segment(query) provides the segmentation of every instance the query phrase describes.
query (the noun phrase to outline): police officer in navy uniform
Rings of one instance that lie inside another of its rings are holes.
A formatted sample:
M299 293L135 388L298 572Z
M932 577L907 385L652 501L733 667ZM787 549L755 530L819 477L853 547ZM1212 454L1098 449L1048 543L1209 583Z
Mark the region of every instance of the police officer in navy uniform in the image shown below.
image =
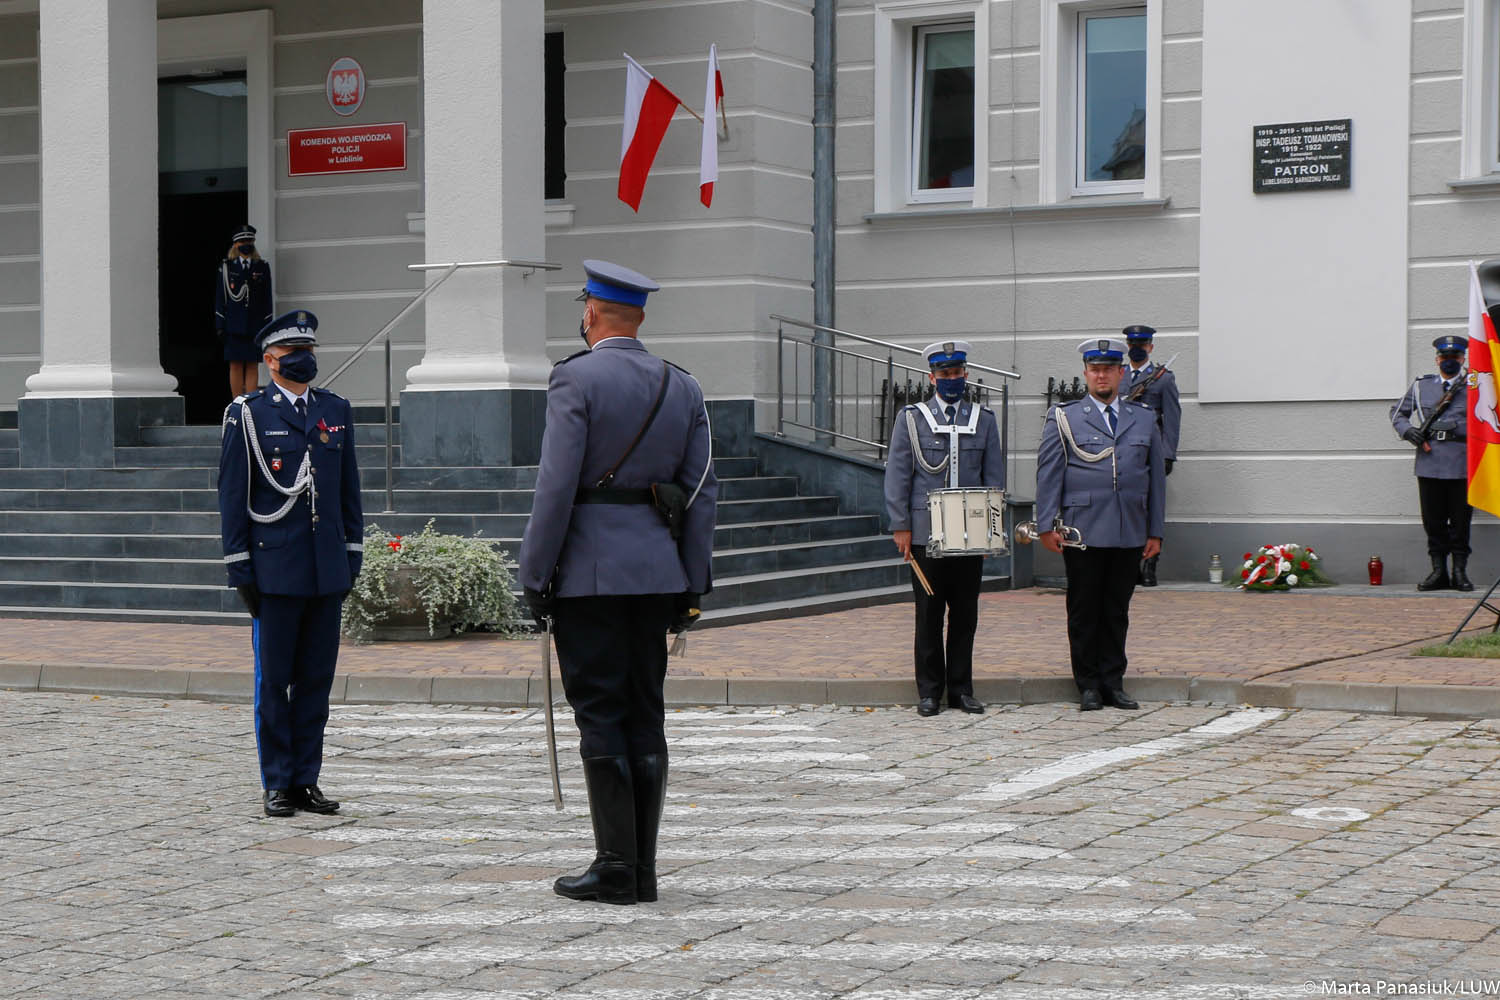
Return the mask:
M1004 488L1004 468L997 422L992 410L966 399L967 355L971 348L964 340L933 343L923 350L936 394L924 403L908 405L897 417L891 439L884 483L885 504L896 546L903 556L914 560L934 590L930 597L912 574L915 605L914 654L919 716L938 715L945 689L949 706L970 713L983 713L984 707L973 695L972 663L983 565L983 555L929 557L925 551L931 529L927 494L937 489L968 487ZM948 619L946 650L943 633L945 607Z
M1433 340L1439 373L1419 376L1389 413L1395 432L1416 447L1415 464L1423 528L1426 534L1432 571L1417 586L1419 592L1450 588L1465 592L1475 589L1467 574L1473 509L1467 501L1467 390L1463 370L1467 342L1463 337L1448 335ZM1441 408L1424 435L1422 428L1435 409ZM1447 563L1451 555L1451 577Z
M363 519L350 402L326 390L309 387L318 374L315 355L317 319L310 311L288 312L261 329L257 338L273 380L268 388L236 398L224 413L219 481L222 542L230 586L238 590L252 618L255 682L254 717L266 816L286 817L299 810L331 815L339 804L325 797L318 787L324 731L338 650L342 603L360 570L363 550Z
M256 228L246 223L233 234L231 249L220 265L216 287L216 332L222 344L224 360L229 364L231 396L253 393L258 386L258 368L262 353L255 337L272 319L274 299L270 266L257 252L255 245Z
M650 354L637 338L647 297L660 286L635 270L589 259L580 332L588 348L559 362L552 371L533 508L520 551L520 576L528 605L539 624L553 624L563 686L581 735L580 748L596 847L596 860L583 875L557 879L553 889L563 897L622 904L656 901L656 844L668 773L663 697L668 631L680 631L696 620L699 596L709 592L717 483L711 464L711 431L701 389L692 375Z
M1161 431L1165 453L1164 463L1165 475L1170 475L1175 462L1180 435L1181 417L1180 393L1174 374L1171 370L1154 364L1149 359L1154 349L1155 328L1137 323L1122 330L1126 342L1129 365L1128 381L1122 384L1120 392L1131 400L1144 403L1155 411L1158 425ZM1157 587L1157 565L1159 556L1142 559L1138 581L1142 586Z
M1086 340L1080 347L1089 394L1077 401L1054 407L1046 417L1038 452L1036 512L1042 545L1063 555L1068 583L1066 602L1072 668L1082 711L1096 710L1106 704L1126 710L1139 707L1123 690L1129 607L1141 559L1159 554L1164 530L1165 446L1152 409L1120 399L1126 346L1116 339ZM1078 529L1087 548L1063 547L1063 536L1052 527L1059 523Z

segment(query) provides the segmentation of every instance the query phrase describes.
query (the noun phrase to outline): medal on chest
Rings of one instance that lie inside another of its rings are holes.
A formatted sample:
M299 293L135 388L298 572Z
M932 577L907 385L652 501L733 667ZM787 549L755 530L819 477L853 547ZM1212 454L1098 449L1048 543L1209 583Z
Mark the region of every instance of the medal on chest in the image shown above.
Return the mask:
M273 457L270 464L272 471L279 472L282 467L282 459L279 457Z

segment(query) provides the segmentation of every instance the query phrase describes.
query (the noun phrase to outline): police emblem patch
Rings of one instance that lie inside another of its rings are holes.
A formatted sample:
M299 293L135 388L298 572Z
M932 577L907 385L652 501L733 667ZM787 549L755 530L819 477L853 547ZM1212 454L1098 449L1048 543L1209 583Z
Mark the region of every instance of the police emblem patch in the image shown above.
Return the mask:
M1097 344L1099 352L1107 352L1109 349L1109 341L1106 339L1100 339Z
M272 470L279 472L282 467L282 458L276 457L271 460L270 466Z

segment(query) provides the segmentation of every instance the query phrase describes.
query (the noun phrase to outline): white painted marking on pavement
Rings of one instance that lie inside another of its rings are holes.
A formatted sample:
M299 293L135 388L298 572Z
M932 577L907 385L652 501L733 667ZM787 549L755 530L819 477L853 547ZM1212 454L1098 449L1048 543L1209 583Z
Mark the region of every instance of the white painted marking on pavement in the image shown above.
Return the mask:
M1356 808L1348 807L1324 806L1326 807L1304 807L1291 810L1291 815L1306 818L1342 823L1349 823L1361 821L1370 818L1370 814Z
M1261 725L1283 715L1284 711L1277 709L1253 708L1229 714L1175 736L1164 737L1135 744L1074 754L1050 764L1029 770L979 791L962 797L971 800L1002 801L1019 797L1079 776L1120 764L1198 745L1202 741L1237 734Z

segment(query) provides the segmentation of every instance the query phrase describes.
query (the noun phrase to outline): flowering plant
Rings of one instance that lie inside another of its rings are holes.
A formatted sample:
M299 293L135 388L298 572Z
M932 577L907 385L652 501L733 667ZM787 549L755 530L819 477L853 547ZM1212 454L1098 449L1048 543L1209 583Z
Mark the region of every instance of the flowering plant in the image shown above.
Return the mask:
M1286 590L1300 587L1333 585L1334 581L1322 573L1318 566L1320 559L1311 547L1304 547L1294 543L1264 545L1255 552L1245 552L1238 580L1227 581L1240 589L1257 591Z
M439 628L463 631L484 628L510 630L518 613L512 590L512 578L501 551L491 540L438 533L430 520L420 533L404 536L391 534L372 524L365 527L363 567L343 607L343 631L358 642L371 641L377 629L412 619L430 635L437 635Z

